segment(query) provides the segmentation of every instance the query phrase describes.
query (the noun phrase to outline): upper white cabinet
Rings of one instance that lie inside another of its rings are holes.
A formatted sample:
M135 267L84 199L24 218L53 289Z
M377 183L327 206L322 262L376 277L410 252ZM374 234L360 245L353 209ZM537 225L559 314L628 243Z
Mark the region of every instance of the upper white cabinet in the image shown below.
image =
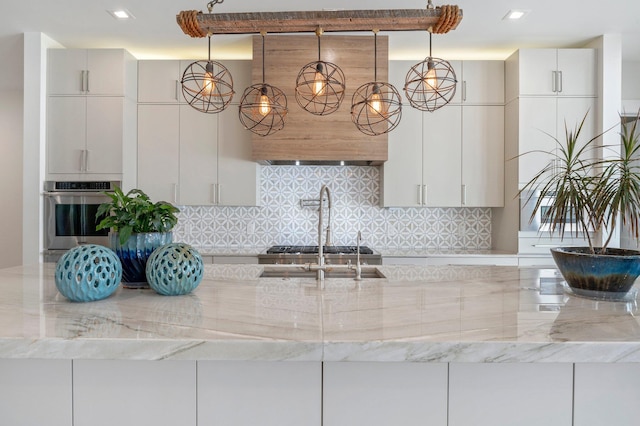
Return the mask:
M383 190L381 199L383 207L409 207L416 206L439 207L479 207L503 205L504 139L503 75L502 61L467 61L455 64L460 70L467 69L470 79L467 83L467 100L457 104L452 103L432 112L422 112L411 107L408 103L404 104L402 121L398 127L389 134L388 160L383 166ZM389 65L390 82L397 87L402 87L406 72L414 63L407 61L391 61ZM483 90L476 88L483 85L489 89L482 95ZM494 76L499 81L494 83L490 76Z
M48 54L47 141L47 152L46 171L48 179L104 179L127 180L123 177L125 166L124 156L135 153L136 129L136 110L135 105L137 60L124 49L49 49Z
M232 106L217 114L202 113L186 104L178 104L172 91L167 89L165 99L150 103L151 93L144 95L148 102L138 104L138 186L155 199L160 199L181 205L207 205L252 206L258 205L260 198L259 183L260 166L251 160L251 133L243 129L238 119L236 107ZM251 66L250 61L224 61L233 77L236 92L243 91L250 81ZM153 74L153 67L158 66L160 76L170 67L175 71L180 67L171 67L179 61L145 61L140 76ZM174 85L166 83L166 88ZM171 79L160 79L167 82ZM173 74L168 72L167 77Z
M49 95L97 95L128 96L135 97L135 71L137 66L135 58L125 50L121 49L48 49L48 79L47 86Z
M456 78L458 82L456 93L452 99L450 104L455 104L460 103L468 105L503 105L505 100L504 76L505 70L504 61L486 61L481 60L477 61L449 61L456 74Z
M187 66L194 61L166 60L143 60L138 62L138 103L186 103L182 94L181 83L182 76Z
M595 49L579 49L520 49L506 60L507 74L507 101L519 96L597 96L597 55Z

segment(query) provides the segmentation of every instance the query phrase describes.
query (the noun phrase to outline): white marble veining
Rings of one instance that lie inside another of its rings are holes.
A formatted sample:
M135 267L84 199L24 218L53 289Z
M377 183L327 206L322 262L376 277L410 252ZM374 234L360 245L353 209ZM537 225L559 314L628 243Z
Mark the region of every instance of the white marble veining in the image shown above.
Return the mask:
M358 285L353 279L327 279L325 291L318 290L314 279L259 278L263 265L206 265L205 279L191 295L173 297L161 296L150 290L119 289L108 299L89 303L71 303L58 293L53 280L54 263L0 270L0 358L248 360L466 362L640 362L640 325L637 318L637 292L622 302L595 301L570 295L564 291L562 278L552 269L482 266L380 266L386 279L365 279Z

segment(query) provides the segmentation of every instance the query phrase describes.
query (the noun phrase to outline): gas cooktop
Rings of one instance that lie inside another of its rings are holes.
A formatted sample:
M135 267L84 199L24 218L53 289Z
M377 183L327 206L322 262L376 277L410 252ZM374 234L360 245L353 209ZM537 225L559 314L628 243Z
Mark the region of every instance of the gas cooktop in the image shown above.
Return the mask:
M266 254L318 254L318 246L288 245L275 245L266 250ZM358 246L323 246L323 252L326 254L358 254ZM365 246L360 246L360 254L373 254L373 250Z

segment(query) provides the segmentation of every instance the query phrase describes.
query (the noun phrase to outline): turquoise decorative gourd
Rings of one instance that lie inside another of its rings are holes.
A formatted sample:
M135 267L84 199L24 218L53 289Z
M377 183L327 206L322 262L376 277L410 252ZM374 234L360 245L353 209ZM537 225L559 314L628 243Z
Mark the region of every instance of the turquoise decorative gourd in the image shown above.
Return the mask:
M91 244L76 247L66 252L56 264L55 279L56 287L62 295L74 302L86 302L104 299L116 291L121 281L122 275L122 265L116 254L105 246Z
M196 288L202 280L204 268L202 257L194 248L187 244L183 243L169 243L158 248L152 253L147 262L146 269L146 276L150 287L159 294L171 296L188 294Z

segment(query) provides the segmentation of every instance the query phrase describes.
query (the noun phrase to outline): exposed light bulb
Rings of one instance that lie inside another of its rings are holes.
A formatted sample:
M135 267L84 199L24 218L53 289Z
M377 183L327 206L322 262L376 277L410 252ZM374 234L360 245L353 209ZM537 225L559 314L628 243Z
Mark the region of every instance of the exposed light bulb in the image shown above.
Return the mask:
M428 62L428 70L423 79L423 82L425 91L433 92L437 90L438 86L438 82L436 72L432 62Z
M260 91L258 111L260 115L264 116L268 115L271 111L271 103L269 98L267 94L267 88L263 86Z
M383 114L383 107L382 96L380 92L378 85L374 86L374 87L368 103L371 112L375 114Z
M313 95L320 96L324 94L326 87L326 80L323 74L323 67L322 63L318 63L316 67L316 72L314 76L313 91Z
M216 86L215 79L213 75L213 64L210 62L208 62L205 69L205 73L203 79L202 92L207 95L214 93Z

